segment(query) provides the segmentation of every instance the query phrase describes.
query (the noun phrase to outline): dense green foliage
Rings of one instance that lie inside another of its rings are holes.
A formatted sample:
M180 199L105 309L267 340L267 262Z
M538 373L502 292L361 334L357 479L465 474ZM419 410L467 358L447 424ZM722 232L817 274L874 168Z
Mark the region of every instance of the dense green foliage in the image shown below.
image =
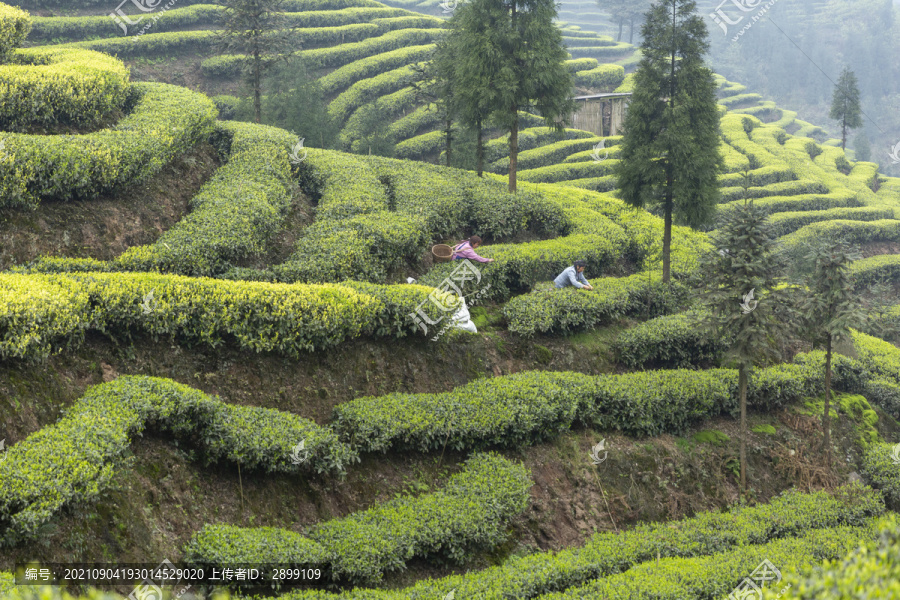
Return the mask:
M306 419L269 409L229 405L189 387L164 379L144 377L120 377L116 381L91 388L68 411L59 423L46 427L10 448L0 466L0 519L5 525L0 542L10 544L31 536L65 504L97 501L119 469L128 464L125 454L132 437L150 429L171 433L201 447L210 461L225 460L272 472L326 471L341 473L356 457L354 451L337 440L335 434ZM303 440L309 460L299 465L291 463L291 449Z
M334 578L357 581L377 581L383 573L403 569L411 558L439 553L458 562L474 548L495 545L505 540L507 523L526 508L531 482L527 469L496 454L477 454L467 460L462 471L452 476L442 489L415 497L402 497L381 503L377 507L315 525L305 539L293 532L275 529L241 529L227 525L207 525L194 537L186 550L187 558L193 562L215 564L225 559L244 564L299 562L303 563L328 562Z

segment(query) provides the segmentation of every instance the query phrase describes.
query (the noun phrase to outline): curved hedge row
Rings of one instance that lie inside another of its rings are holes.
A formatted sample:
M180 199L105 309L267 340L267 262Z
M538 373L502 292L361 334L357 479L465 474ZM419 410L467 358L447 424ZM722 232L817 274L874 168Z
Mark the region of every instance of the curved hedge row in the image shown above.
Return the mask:
M782 583L783 587L790 587L784 594L778 594L773 590L766 590L762 598L766 600L842 600L846 598L862 597L885 600L900 597L900 536L897 519L888 519L880 534L878 542L868 544L855 550L842 560L827 561L820 566L804 569L802 573L788 572Z
M288 473L307 471L343 473L347 464L357 460L356 453L338 440L334 433L298 416L269 409L229 405L187 386L161 378L123 376L112 382L92 387L68 411L60 422L42 429L7 450L5 460L0 463L0 521L5 524L0 542L11 544L31 536L63 506L75 502L91 502L98 499L119 468L127 463L124 456L132 436L139 435L148 427L175 434L202 447L209 461L228 460L252 468ZM308 460L298 466L292 463L292 447L304 440Z
M765 198L772 196L787 196L803 194L826 194L830 191L823 183L813 180L794 180L776 183L761 187L750 187L746 189L739 186L728 187L721 189L722 196L720 202L725 203L737 200Z
M37 267L50 271L69 270L69 275L29 274L0 274L0 358L42 359L59 349L59 345L78 342L87 328L126 337L133 331L169 336L191 343L199 343L214 347L233 340L244 349L259 352L277 352L295 357L306 352L329 348L360 335L400 337L420 333L410 315L420 307L431 322L448 317L438 304L452 307L455 296L420 285L386 286L348 282L342 285L293 285L262 282L219 280L144 273L106 273L96 271L95 261L63 259L41 263ZM435 302L423 302L434 294Z
M270 529L261 532L255 529L241 529L226 525L207 525L195 535L186 549L186 560L198 564L221 564L223 559L245 564L329 562L334 578L356 581L377 581L386 572L403 569L407 561L414 557L440 553L456 561L462 560L473 547L493 546L505 540L507 523L526 508L532 483L527 469L495 454L477 454L465 462L464 470L452 476L442 490L412 498L400 498L381 503L376 507L316 525L309 534L308 541L291 531Z
M0 64L0 78L4 84L0 90L0 129L7 131L25 131L34 126L50 126L58 124L67 124L79 127L94 127L113 112L124 108L129 72L122 62L112 57L91 51L59 48L35 48L16 51L10 58L13 64Z
M537 596L541 600L675 600L723 597L736 588L766 560L783 570L794 570L820 564L824 560L840 558L863 543L871 541L886 523L877 519L858 527L842 527L814 530L802 534L797 538L782 539L755 546L740 547L710 556L687 558L670 558L657 562L652 560L632 567L626 572L609 576L563 592Z
M575 85L593 88L601 88L606 91L610 91L621 85L625 77L625 72L622 66L614 64L603 64L590 69L576 72L574 78Z
M358 60L412 45L429 44L445 32L441 29L420 28L391 31L357 42L348 42L332 47L303 50L293 53L312 68L327 68L341 66ZM203 60L201 68L205 77L238 77L245 58L239 55L220 55Z
M293 188L288 154L296 138L284 130L250 123L217 122L218 134L229 139L230 153L228 160L201 189L191 201L191 212L151 245L130 248L113 262L121 269L135 271L160 271L180 274L209 276L224 271L231 262L265 252L267 243L278 231L290 205Z
M844 526L864 525L870 517L883 514L884 506L879 493L857 485L837 489L834 495L824 492L804 493L789 491L765 504L749 507L736 507L728 512L707 512L675 522L644 524L620 533L596 533L582 547L509 558L501 565L465 574L420 581L411 587L394 591L378 590L355 590L336 595L321 591L299 590L280 596L284 600L410 600L414 598L442 598L455 591L455 596L462 599L477 598L483 600L530 599L543 594L558 591L628 570L635 565L661 557L694 557L711 555L735 548L764 544L771 541L798 536L808 531Z
M737 411L737 371L729 369L698 371L688 369L651 371L614 375L590 376L568 372L528 372L472 382L448 392L435 394L393 394L377 397L363 397L334 407L335 427L363 451L386 451L393 449L435 450L445 445L460 450L495 445L517 447L557 435L577 421L642 437L681 432L694 422ZM757 370L749 384L748 395L751 406L768 411L824 392L824 353L801 355L796 363ZM855 391L865 387L869 378L854 361L842 357L835 360L834 388Z
M136 104L131 113L109 129L85 135L42 136L19 134L4 135L6 159L0 161L0 192L4 206L36 206L41 199L67 200L91 199L125 185L137 183L156 173L178 155L207 139L213 128L216 116L215 106L206 96L180 87L157 83L138 83L130 86L136 97Z
M409 64L386 72L381 72L370 78L359 81L351 85L347 90L336 97L328 106L329 117L338 121L344 121L358 108L374 99L405 87L411 80L415 73Z
M728 345L703 329L701 315L689 313L659 317L646 321L620 334L613 346L617 357L617 361L631 368L687 368L717 363Z
M781 251L794 260L798 260L806 254L811 246L824 240L834 242L839 240L851 245L858 245L876 242L900 242L900 220L892 219L870 221L834 220L818 222L807 225L789 235L781 238Z
M885 219L891 219L895 216L892 208L866 207L838 208L816 211L783 212L770 215L769 220L774 230L774 236L779 237L784 236L812 223L835 220L873 221Z
M472 173L378 157L366 157L329 151L310 150L307 159L299 166L301 186L318 203L317 222L306 229L294 255L285 263L272 268L273 275L280 281L331 281L347 279L384 280L388 272L422 256L431 240L472 233L493 238L510 237L527 230L540 234L557 235L567 229L568 223L562 210L551 202L536 195L508 193L500 182L479 178Z
M686 290L677 283L671 287L661 284L661 272L642 273L620 278L607 277L590 280L595 290L589 291L572 288L556 289L550 284L528 293L513 297L502 310L510 330L520 335L529 336L539 333L564 333L590 329L601 323L608 323L629 314L641 313L647 310L656 315L674 312L684 298Z
M884 281L892 282L897 281L900 276L900 255L877 255L855 261L851 265L851 270L856 288L861 289L867 286Z
M320 78L318 82L325 94L332 94L343 90L361 80L372 77L387 70L394 69L415 62L427 59L436 47L432 44L409 46L386 52L349 63Z

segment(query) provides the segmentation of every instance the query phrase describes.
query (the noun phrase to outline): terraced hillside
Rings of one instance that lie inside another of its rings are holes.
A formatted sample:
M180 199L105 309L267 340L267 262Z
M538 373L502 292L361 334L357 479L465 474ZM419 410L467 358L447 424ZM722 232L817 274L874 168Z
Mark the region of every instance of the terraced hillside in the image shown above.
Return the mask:
M790 583L800 598L823 560L854 562L877 555L878 589L892 594L897 582L896 511L900 509L900 349L887 340L899 314L891 302L834 360L833 444L841 459L826 469L822 441L825 353L798 342L785 362L756 370L748 389L752 428L748 502L737 500L738 373L724 357L726 342L698 326L698 263L715 249L707 232L675 227L672 285L660 283L661 218L620 201L611 175L619 140L568 129L560 140L538 126L521 132L520 191L507 193L502 139L488 143L490 173L481 179L471 172L408 159L438 155L422 125L397 134L397 158L296 146L297 135L272 126L226 120L201 88L132 79L148 49L195 68L228 70L234 60L209 54L214 8L195 4L168 11L139 39L104 37L110 24L89 16L32 18L0 4L0 51L6 56L0 184L3 244L17 246L0 278L0 591L2 597L27 598L34 589L12 579L16 563L94 561L210 565L314 565L327 589L224 586L235 597L297 598L718 598L747 583L765 559L780 570L767 595ZM881 287L896 290L900 267L898 180L879 175L875 164L851 161L813 126L722 79L722 214L749 198L769 212L785 257L799 256L811 239L844 237L867 256L853 264L855 284L869 303ZM363 107L405 93L404 68L425 57L441 22L384 5L293 4L304 57L317 63L352 151L354 115ZM494 261L469 269L433 262L430 246L474 234L488 241L478 252ZM551 289L549 280L579 258L587 261L593 292ZM448 326L466 296L479 334ZM168 211L149 232L143 221L155 202ZM584 57L571 59L577 74L601 68ZM830 565L843 587L852 570ZM126 598L136 588L102 585ZM210 591L194 583L187 593L203 598ZM615 86L627 85L621 65L615 72ZM19 48L40 38L53 44Z

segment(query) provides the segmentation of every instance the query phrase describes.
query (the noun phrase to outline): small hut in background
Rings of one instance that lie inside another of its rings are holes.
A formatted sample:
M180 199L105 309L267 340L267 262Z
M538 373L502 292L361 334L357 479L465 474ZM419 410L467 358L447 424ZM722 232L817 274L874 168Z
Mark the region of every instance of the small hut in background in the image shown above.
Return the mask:
M574 97L577 107L572 119L572 128L593 132L599 136L612 136L621 134L625 119L626 108L632 94L628 92L622 93L605 93Z

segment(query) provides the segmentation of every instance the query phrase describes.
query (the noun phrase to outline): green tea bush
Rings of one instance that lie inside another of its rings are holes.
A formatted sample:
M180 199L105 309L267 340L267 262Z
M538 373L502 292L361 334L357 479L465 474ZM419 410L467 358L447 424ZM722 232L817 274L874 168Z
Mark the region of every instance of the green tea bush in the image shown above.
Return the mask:
M684 298L686 289L677 283L672 287L661 285L661 274L640 273L629 277L593 279L593 291L579 290L571 287L559 289L549 286L512 298L502 310L511 331L527 337L536 333L573 332L589 329L601 323L608 323L629 314L640 313L648 309L648 299L652 314L663 314L675 310L680 300Z
M894 510L900 509L900 445L886 444L871 444L866 450L863 457L861 472L867 483L880 490L884 495L888 506Z
M603 89L605 91L610 91L621 85L624 79L625 75L624 67L613 64L603 64L591 69L576 72L574 78L575 85L593 88Z
M866 598L872 600L887 600L900 597L900 536L896 518L886 518L879 525L881 529L878 540L856 549L842 560L830 560L814 568L807 568L799 572L787 572L781 586L790 588L784 593L779 595L767 589L762 597L768 600L842 600L848 598Z
M564 66L569 72L573 74L579 71L583 71L592 69L598 67L599 65L597 60L593 58L581 58L579 59L568 60L564 62Z
M826 194L830 191L826 186L819 182L811 180L795 180L771 184L763 187L750 187L746 189L739 186L730 187L722 189L722 203L736 200L764 198L772 196L786 196L804 194Z
M334 346L360 335L365 323L378 314L380 307L377 299L360 294L346 287L334 285L294 285L227 281L167 275L115 273L86 273L59 276L58 280L71 279L80 282L88 294L96 315L91 326L106 332L144 331L154 335L174 336L215 347L227 340L234 340L244 349L259 352L278 352L296 357L303 353Z
M445 141L443 131L435 130L415 136L397 143L394 150L397 158L415 160L427 156L439 153L444 146Z
M267 529L262 532L225 525L208 525L190 542L187 552L195 563L212 563L224 556L241 563L329 562L333 576L342 580L375 582L380 579L383 573L405 568L406 562L415 557L439 553L459 562L474 548L495 546L505 540L507 523L526 508L532 483L527 469L495 454L475 454L466 462L462 471L452 476L443 489L416 497L402 497L382 503L376 507L316 525L305 539L291 531Z
M750 187L761 187L783 182L794 180L796 177L791 169L784 165L771 165L749 170ZM745 175L741 172L739 173L731 173L719 175L718 179L721 187L736 187L745 184Z
M900 278L900 255L877 255L861 259L853 262L851 266L851 270L857 290L882 281L888 281L892 282Z
M521 124L522 129L518 132L518 150L523 153L541 146L565 140L592 138L597 137L593 133L581 130L571 129L564 129L561 133L545 126L529 126ZM508 160L508 137L499 137L485 141L484 158L486 163L492 163L504 159ZM520 111L520 123L523 115Z
M303 50L293 53L312 68L327 68L338 67L365 58L409 46L432 43L445 32L437 28L415 28L392 31L357 42L347 42L332 47ZM205 77L229 78L238 76L245 58L238 55L221 55L205 59L200 65Z
M133 111L112 128L84 135L40 136L8 133L4 136L5 154L0 160L0 196L7 207L35 206L43 199L64 200L91 199L120 187L137 183L156 173L178 155L207 139L215 124L216 108L206 96L180 87L156 83L139 83L131 86L138 98Z
M616 159L609 159L600 162L596 161L585 162L552 164L542 167L519 171L516 176L524 181L553 183L573 179L604 176L612 174L615 166L620 161Z
M65 504L97 501L118 469L126 463L125 454L131 439L149 427L173 433L202 447L210 460L224 459L267 471L292 473L311 470L343 473L346 464L357 459L355 453L339 442L333 432L292 414L266 409L228 405L195 389L161 378L123 376L112 382L92 387L66 413L58 423L44 428L9 448L0 467L0 521L4 522L2 543L11 544L30 537ZM296 466L291 460L293 446L305 440L306 462Z
M326 563L329 557L328 552L318 543L290 530L272 527L245 528L223 523L204 525L191 539L184 549L184 562L201 567L220 567L224 565L247 565L296 564L317 567Z
M756 546L745 546L709 556L688 558L669 558L658 562L648 561L627 571L558 593L539 596L540 600L619 600L685 600L701 598L724 598L755 571L764 560L768 560L778 568L786 570L814 566L825 560L838 558L874 537L876 528L882 524L874 520L860 527L842 527L814 530L802 533L799 537L777 540Z
M360 80L369 78L386 71L427 59L434 50L434 44L428 44L401 48L358 60L343 66L322 77L319 81L324 93L331 94L342 91Z
M55 351L63 341L78 341L89 324L90 305L88 293L74 281L43 276L33 276L0 274L0 357L5 358L43 359Z
M336 98L328 106L329 117L338 121L345 121L356 109L380 96L396 91L406 86L412 79L414 72L408 64L389 71L381 72L367 79L364 79L353 84Z
M334 410L335 427L364 451L385 451L392 449L434 450L445 446L461 450L493 445L517 447L554 436L570 427L580 407L591 402L595 378L575 373L526 372L500 378L480 379L446 393L432 394L391 394L379 397L364 397L338 405Z
M25 131L35 126L45 127L62 124L84 127L96 126L113 112L124 108L129 72L122 62L112 57L91 51L54 48L34 48L16 51L10 57L13 63L0 65L0 77L5 82L0 92L0 128L6 131Z
M14 7L7 4L0 4L0 61L4 61L8 60L13 50L21 45L32 29L33 23L31 16L25 11L18 7Z
M686 368L716 363L721 357L727 345L702 327L702 315L689 313L654 318L629 329L621 334L616 340L614 348L618 361L631 368Z
M411 587L394 591L358 590L344 592L339 597L346 600L407 600L415 598L441 598L455 590L456 597L488 600L527 599L565 589L624 572L639 564L656 560L658 555L666 558L707 556L742 547L754 547L776 540L793 538L811 530L815 531L842 526L858 526L866 524L872 516L883 514L884 504L879 494L871 489L856 485L837 489L834 495L824 492L806 494L792 490L772 499L770 503L749 507L737 507L726 513L705 512L691 518L667 523L644 523L622 533L595 533L583 547L553 552L541 552L522 557L511 557L498 566L439 579L425 579ZM339 596L320 591L297 590L281 597L285 600L333 600Z
M289 208L292 194L291 170L288 155L296 137L281 129L248 123L219 122L218 128L222 135L230 138L230 155L227 161L191 200L191 212L151 245L131 247L114 261L124 270L173 272L178 274L209 276L226 270L230 263L266 252L268 240L278 232Z
M560 141L522 152L517 156L517 168L523 171L552 165L564 162L573 162L565 159L577 152L586 151L590 154L595 146L605 138L592 137ZM489 165L492 171L498 173L507 173L509 168L509 158L505 157ZM618 149L613 149L609 154L618 154ZM606 155L606 150L599 150L600 155Z
M839 208L815 211L783 212L770 215L769 219L778 238L798 230L807 225L818 222L836 220L873 221L894 218L894 211L890 208L867 207Z
M848 190L841 190L825 194L802 194L790 196L773 196L755 200L754 204L770 214L781 212L808 211L823 210L834 208L864 206L854 193ZM735 210L740 205L744 203L743 199L733 202L719 205L719 214L724 216L725 213Z
M807 225L781 239L781 251L790 260L799 261L807 254L812 246L826 239L831 243L839 241L855 246L876 242L895 242L900 241L900 220L892 219L869 221L833 220L818 222Z

